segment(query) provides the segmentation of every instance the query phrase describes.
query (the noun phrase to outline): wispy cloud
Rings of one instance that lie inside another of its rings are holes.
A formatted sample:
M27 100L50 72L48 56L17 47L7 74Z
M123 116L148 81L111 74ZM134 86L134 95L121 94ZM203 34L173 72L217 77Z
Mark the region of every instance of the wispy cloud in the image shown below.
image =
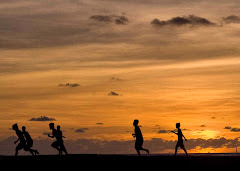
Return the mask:
M65 84L59 84L58 87L70 87L75 88L73 87L77 87L81 86L77 83L67 83Z
M79 133L83 133L87 131L88 130L90 129L86 128L78 128L80 129L76 129L75 132Z
M226 23L240 23L240 16L232 15L231 15L227 17L223 17L223 21Z
M114 23L118 25L126 25L129 21L129 20L126 16L122 15L123 16L113 15L93 15L89 18L100 22L109 23Z

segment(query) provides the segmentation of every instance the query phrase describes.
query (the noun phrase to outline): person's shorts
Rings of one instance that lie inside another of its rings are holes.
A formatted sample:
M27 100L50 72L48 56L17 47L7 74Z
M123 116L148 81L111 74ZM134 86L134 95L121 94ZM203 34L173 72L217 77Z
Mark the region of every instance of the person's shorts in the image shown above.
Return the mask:
M178 147L184 148L184 146L183 141L178 141L176 145L176 149Z
M33 145L33 142L27 142L26 147L25 145L25 150L29 150Z
M16 147L16 149L21 150L21 149L25 149L26 148L26 144L25 143L21 143L21 141Z
M54 141L56 142L53 142L51 146L56 148L57 147L59 146L59 142L58 141Z
M135 149L142 149L143 141L143 139L139 138L140 139L136 139L135 145Z

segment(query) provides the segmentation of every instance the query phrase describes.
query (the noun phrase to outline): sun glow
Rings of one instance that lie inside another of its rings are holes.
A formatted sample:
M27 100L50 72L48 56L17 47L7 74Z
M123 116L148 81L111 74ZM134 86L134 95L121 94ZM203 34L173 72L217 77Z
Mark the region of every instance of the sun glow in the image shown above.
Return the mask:
M215 138L219 135L219 131L209 130L204 130L200 131L194 131L192 134L192 135L208 139L211 138Z

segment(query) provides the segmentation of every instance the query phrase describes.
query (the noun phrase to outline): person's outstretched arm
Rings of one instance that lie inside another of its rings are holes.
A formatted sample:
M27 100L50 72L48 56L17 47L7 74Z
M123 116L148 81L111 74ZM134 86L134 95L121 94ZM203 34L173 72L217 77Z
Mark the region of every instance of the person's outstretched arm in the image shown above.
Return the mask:
M53 138L54 138L53 134L52 137L49 133L48 136L48 137Z
M179 134L173 131L170 132L172 132L177 135Z
M183 134L182 135L184 138L186 142L187 140Z
M19 138L13 143L16 144L20 139Z

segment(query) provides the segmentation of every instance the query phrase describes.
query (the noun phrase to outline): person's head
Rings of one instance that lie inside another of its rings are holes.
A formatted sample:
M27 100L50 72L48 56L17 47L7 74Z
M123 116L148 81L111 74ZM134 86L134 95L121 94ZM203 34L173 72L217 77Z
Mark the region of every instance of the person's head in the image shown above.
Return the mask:
M54 129L54 123L50 123L49 126L50 129Z
M180 123L176 123L176 128L180 128Z
M61 130L59 129L61 128L58 124L57 129L57 130Z
M22 128L23 133L24 131L25 133L26 128L24 125Z
M133 125L136 126L138 125L139 121L138 120L134 120Z
M18 125L16 124L15 123L12 127L13 130L18 130Z

